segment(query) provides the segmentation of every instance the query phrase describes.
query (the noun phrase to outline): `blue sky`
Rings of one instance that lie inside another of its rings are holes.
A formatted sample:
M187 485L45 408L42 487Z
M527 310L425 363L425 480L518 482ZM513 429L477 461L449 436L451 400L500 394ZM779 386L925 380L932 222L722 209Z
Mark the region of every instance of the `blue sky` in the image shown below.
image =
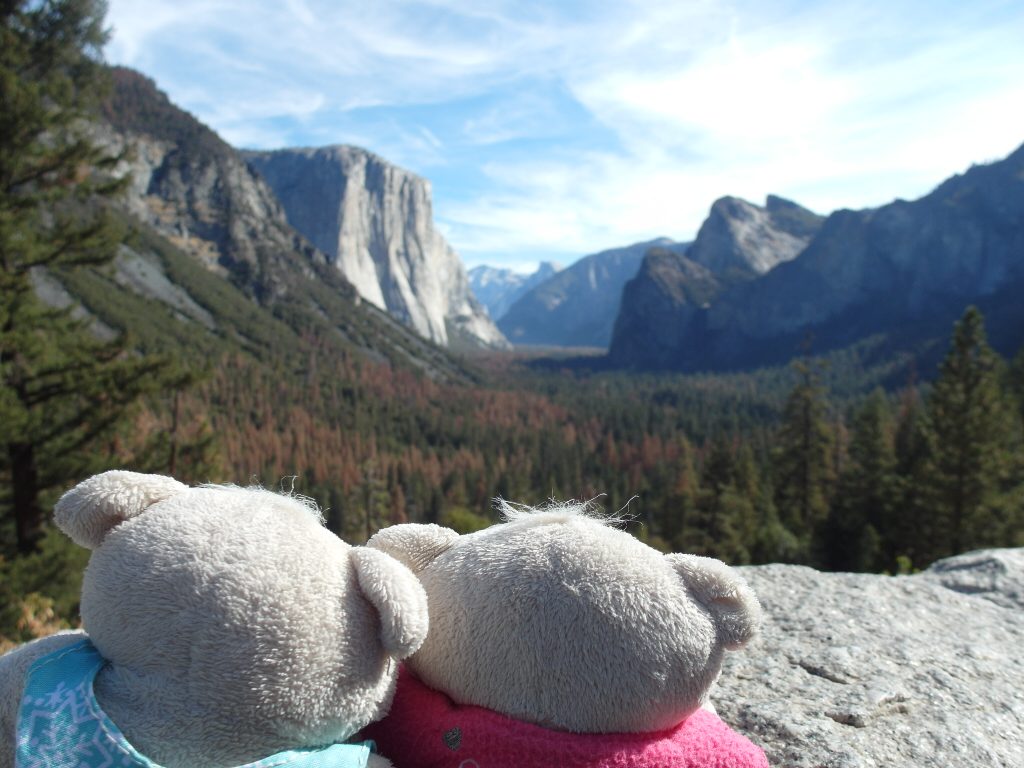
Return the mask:
M526 269L547 258L569 264L581 255L660 236L691 239L715 199L730 193L761 204L768 193L781 194L822 213L918 197L955 172L1004 156L1024 142L1024 3L956 0L825 2L682 0L555 1L512 0L284 0L110 0L108 20L114 31L106 57L151 75L169 96L239 147L270 148L348 143L362 146L432 181L436 222L469 267L482 263Z

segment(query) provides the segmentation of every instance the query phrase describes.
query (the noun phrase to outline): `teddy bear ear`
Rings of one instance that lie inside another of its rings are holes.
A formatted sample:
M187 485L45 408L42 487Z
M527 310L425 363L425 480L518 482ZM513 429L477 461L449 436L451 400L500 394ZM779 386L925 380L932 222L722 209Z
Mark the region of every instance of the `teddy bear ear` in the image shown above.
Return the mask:
M187 490L188 486L166 476L115 470L96 475L80 483L64 493L55 506L54 519L59 528L78 544L89 549L97 548L111 529L118 524L138 515L152 505Z
M350 556L354 566L361 591L377 611L380 621L380 639L385 650L393 657L400 660L412 655L423 644L429 628L427 599L425 591L417 578L408 568L394 558L382 552L366 547L355 547L350 550Z
M757 635L761 619L761 608L756 596L743 579L732 569L717 559L685 554L670 554L665 556L692 594L713 616L716 622L720 639L727 649L734 650L744 645Z
M415 573L422 571L427 565L450 547L460 536L455 531L435 524L399 524L380 530L369 539L368 546L386 553L397 559Z

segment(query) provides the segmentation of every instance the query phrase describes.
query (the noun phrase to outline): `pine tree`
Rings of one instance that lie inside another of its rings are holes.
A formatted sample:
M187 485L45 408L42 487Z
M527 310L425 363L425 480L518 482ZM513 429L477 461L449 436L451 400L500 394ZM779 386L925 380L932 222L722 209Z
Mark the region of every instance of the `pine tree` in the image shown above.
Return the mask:
M740 500L734 486L735 474L735 462L730 445L724 439L718 438L705 447L700 487L696 508L691 516L685 536L687 552L713 556L732 562L746 562L747 555L740 540L738 517L745 511L737 508Z
M839 479L836 497L830 516L826 562L829 568L860 571L877 571L887 567L895 567L894 554L888 550L897 514L898 492L893 424L888 402L882 390L875 390L855 414L846 467Z
M88 123L101 93L104 72L99 53L106 36L102 26L105 5L97 0L23 0L5 3L0 30L0 223L0 524L7 529L12 522L18 551L33 552L43 534L45 495L103 464L98 445L111 434L140 395L169 383L167 364L160 359L127 353L127 340L101 341L66 309L55 309L38 300L37 285L58 279L62 271L111 261L123 236L103 201L119 193L124 182L111 174L118 160L89 140Z
M937 558L942 546L938 542L938 531L935 522L935 490L932 486L933 466L932 434L917 387L911 382L901 395L894 436L899 514L892 527L890 546L895 558L907 561L913 566L923 566Z
M662 537L674 551L687 551L686 527L691 524L700 489L698 477L694 464L693 448L684 435L679 442L679 454L672 469L669 491L665 496L665 503L658 516L659 530Z
M791 392L784 407L783 421L777 437L777 445L774 459L776 502L781 522L799 541L800 558L806 561L813 559L823 523L827 517L834 478L833 434L827 420L824 393L817 373L810 363L802 361L794 366L800 378L797 385Z
M943 535L945 551L939 554L955 554L967 548L991 542L994 521L990 519L989 505L998 488L1008 410L1000 388L1001 360L988 346L981 313L972 305L955 325L952 341L928 401L934 456L931 482L936 492L936 517Z
M1010 393L1011 401L1015 404L1019 427L1024 427L1024 346L1022 346L1012 360L1007 372L1007 387Z

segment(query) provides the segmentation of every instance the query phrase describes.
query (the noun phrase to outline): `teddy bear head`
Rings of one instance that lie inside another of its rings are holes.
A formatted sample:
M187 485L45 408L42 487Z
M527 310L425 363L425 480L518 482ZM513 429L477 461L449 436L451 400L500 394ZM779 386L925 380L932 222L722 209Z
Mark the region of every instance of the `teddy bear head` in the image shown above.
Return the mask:
M394 690L398 660L414 652L427 634L427 606L422 587L406 567L378 550L347 545L324 528L314 505L293 496L228 486L188 487L168 477L115 471L93 477L64 494L55 509L55 522L78 543L92 550L83 585L81 611L84 628L108 666L97 679L96 697L136 748L159 763L181 764L186 754L205 764L240 764L278 751L340 742L385 713Z
M425 684L450 696L456 703L482 706L520 720L555 729L585 733L653 732L677 725L701 706L720 671L724 650L741 647L756 634L761 610L754 594L737 574L718 560L682 554L662 554L589 512L586 506L570 504L538 510L505 506L506 522L463 537L438 525L398 525L378 532L368 544L403 560L419 577L427 594L432 623L426 641L406 663Z

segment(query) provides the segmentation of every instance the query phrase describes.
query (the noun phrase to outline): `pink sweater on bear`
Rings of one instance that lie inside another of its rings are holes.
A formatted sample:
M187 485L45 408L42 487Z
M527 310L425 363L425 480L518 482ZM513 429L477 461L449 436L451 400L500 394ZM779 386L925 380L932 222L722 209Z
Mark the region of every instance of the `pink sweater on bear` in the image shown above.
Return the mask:
M397 768L531 768L549 766L553 768L768 768L768 763L762 750L724 724L715 714L700 709L678 726L656 733L580 734L553 730L518 721L482 707L458 705L443 694L427 687L404 668L400 674L396 695L388 716L364 730L363 737L375 739L379 753L391 760Z

